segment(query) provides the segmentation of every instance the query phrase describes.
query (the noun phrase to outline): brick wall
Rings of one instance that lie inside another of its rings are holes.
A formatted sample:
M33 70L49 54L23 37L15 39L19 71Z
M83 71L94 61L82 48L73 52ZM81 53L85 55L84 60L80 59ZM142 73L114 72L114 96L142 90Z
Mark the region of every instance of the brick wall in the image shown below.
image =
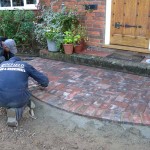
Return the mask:
M75 4L78 8L78 11L81 12L82 16L82 22L84 22L86 27L87 27L88 37L87 46L93 49L94 49L98 50L104 42L105 26L105 17L106 11L105 13L106 4L106 0L45 0L41 0L44 1L47 6L49 6L51 2L53 2L55 1L55 3L53 3L53 8L56 9L56 10L61 8L62 1L65 5L66 6L72 8L74 8ZM84 6L82 6L86 4L97 4L97 10L91 11L93 12L86 11Z

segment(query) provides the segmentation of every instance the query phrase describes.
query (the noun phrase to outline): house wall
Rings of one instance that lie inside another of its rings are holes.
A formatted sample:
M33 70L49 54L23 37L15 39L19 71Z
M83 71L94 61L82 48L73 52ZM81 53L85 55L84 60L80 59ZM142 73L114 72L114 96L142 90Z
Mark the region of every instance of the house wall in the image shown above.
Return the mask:
M53 10L54 8L56 10L61 9L62 3L64 3L64 5L70 8L75 8L75 4L77 6L78 10L82 16L82 21L85 25L87 29L88 37L87 46L92 49L97 50L101 47L102 44L104 44L105 36L105 26L106 4L106 0L40 0L45 3L46 6L50 6L50 3L53 4ZM86 11L84 5L86 4L97 4L97 10L92 11Z

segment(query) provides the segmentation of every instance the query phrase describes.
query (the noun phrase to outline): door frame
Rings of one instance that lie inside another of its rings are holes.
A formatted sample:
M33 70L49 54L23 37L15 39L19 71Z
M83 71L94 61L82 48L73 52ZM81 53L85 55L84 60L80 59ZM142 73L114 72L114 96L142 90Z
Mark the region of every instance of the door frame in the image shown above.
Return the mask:
M111 9L112 4L112 0L106 0L106 16L105 21L106 19L105 28L105 45L110 45L110 37L111 23L111 13L112 7ZM150 38L149 41L149 49L148 49L150 52Z

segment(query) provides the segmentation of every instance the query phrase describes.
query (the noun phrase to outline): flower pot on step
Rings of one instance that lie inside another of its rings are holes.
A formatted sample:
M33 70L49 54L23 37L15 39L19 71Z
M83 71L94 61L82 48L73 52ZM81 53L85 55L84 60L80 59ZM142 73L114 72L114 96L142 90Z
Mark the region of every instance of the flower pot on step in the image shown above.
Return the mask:
M58 50L57 45L56 47L56 42L54 41L50 41L52 40L47 39L47 43L48 49L50 52L57 52Z
M65 54L72 54L73 52L73 44L63 44Z
M80 43L82 46L82 50L84 50L86 45L85 40L83 38Z
M75 45L74 48L74 52L77 53L81 53L83 50L83 45L81 44L77 44L79 45Z

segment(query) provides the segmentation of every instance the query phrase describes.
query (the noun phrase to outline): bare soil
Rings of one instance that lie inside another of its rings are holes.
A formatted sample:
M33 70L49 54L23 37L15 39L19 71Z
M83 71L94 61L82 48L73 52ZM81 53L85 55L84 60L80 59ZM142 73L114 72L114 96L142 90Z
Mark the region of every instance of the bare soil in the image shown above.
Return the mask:
M11 128L6 125L6 113L0 115L0 150L150 150L150 139L146 138L142 135L140 130L137 129L132 126L128 128L125 128L118 124L100 121L79 116L59 110L36 100L36 104L35 113L38 119L34 120L27 115L21 120L17 128Z

